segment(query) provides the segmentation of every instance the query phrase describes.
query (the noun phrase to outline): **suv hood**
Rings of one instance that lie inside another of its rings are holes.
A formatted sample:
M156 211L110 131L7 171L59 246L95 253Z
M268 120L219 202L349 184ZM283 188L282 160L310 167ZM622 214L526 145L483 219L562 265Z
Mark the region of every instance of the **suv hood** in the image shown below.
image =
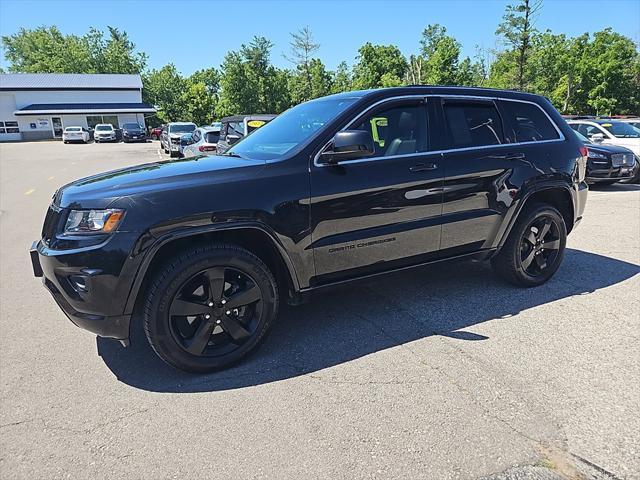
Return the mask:
M624 154L629 153L634 153L628 148L616 145L606 144L598 143L600 144L590 143L585 143L585 146L589 149L587 150L593 151L598 153L609 154L616 154L620 153Z
M608 140L610 141L605 140L605 144L609 145L616 144L614 145L625 147L633 151L635 155L640 157L640 139L636 138L617 138L614 140Z
M150 196L162 192L173 197L174 201L180 202L180 190L194 188L201 186L229 182L257 174L256 169L264 168L265 161L239 158L227 156L201 156L190 158L144 164L103 173L80 179L66 185L59 189L54 196L54 204L64 208L109 208L120 199Z

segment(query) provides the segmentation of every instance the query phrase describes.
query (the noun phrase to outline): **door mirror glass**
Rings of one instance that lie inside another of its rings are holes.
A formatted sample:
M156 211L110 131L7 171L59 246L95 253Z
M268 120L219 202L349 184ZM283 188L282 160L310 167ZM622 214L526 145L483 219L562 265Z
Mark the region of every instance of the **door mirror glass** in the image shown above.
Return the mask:
M370 131L358 130L345 130L336 133L331 143L331 148L320 155L320 162L328 164L334 164L344 160L351 160L365 157L373 155L374 151L374 141Z

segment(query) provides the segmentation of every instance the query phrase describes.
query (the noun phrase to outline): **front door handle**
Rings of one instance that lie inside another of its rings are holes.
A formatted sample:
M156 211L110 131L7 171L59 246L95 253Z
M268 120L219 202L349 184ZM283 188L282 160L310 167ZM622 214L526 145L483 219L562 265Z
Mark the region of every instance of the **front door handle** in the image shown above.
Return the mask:
M413 172L419 172L438 169L437 168L437 164L435 163L425 163L421 164L418 164L411 167L410 166L410 171Z

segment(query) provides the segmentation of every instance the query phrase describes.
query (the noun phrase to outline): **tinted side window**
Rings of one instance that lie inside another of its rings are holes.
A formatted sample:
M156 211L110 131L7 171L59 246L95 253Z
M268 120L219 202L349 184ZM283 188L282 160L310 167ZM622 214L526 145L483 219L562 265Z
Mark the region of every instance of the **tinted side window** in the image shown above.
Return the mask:
M501 103L505 116L506 140L512 143L525 142L533 142L547 140L552 140L560 138L559 134L549 119L539 107L533 104L520 102L516 102L503 100Z
M495 145L503 143L502 122L497 110L493 104L483 103L446 102L444 106L444 112L450 136L450 148L463 148L480 146Z
M400 155L423 152L427 151L428 146L427 139L427 125L426 110L424 105L397 105L377 111L366 116L354 129L370 131L374 140L375 156L385 156Z
M200 132L201 131L197 130L192 134L192 141L195 143L199 141L201 137Z

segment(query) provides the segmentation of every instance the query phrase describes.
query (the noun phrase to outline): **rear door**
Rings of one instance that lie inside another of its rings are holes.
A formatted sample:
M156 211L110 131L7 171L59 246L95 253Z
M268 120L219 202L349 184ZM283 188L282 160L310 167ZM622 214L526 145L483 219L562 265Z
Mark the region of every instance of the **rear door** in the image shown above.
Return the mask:
M431 153L427 122L427 104L423 97L390 100L366 110L354 119L349 129L364 129L372 131L376 151L372 157L344 162L334 166L312 163L311 168L311 227L317 278L312 283L319 284L415 263L433 257L439 249L443 172L440 153Z
M516 146L506 149L502 120L494 99L460 98L449 98L441 97L443 151L444 181L441 254L448 256L473 252L485 247L496 234L506 209L511 203L511 178L515 167L522 158L522 151Z

